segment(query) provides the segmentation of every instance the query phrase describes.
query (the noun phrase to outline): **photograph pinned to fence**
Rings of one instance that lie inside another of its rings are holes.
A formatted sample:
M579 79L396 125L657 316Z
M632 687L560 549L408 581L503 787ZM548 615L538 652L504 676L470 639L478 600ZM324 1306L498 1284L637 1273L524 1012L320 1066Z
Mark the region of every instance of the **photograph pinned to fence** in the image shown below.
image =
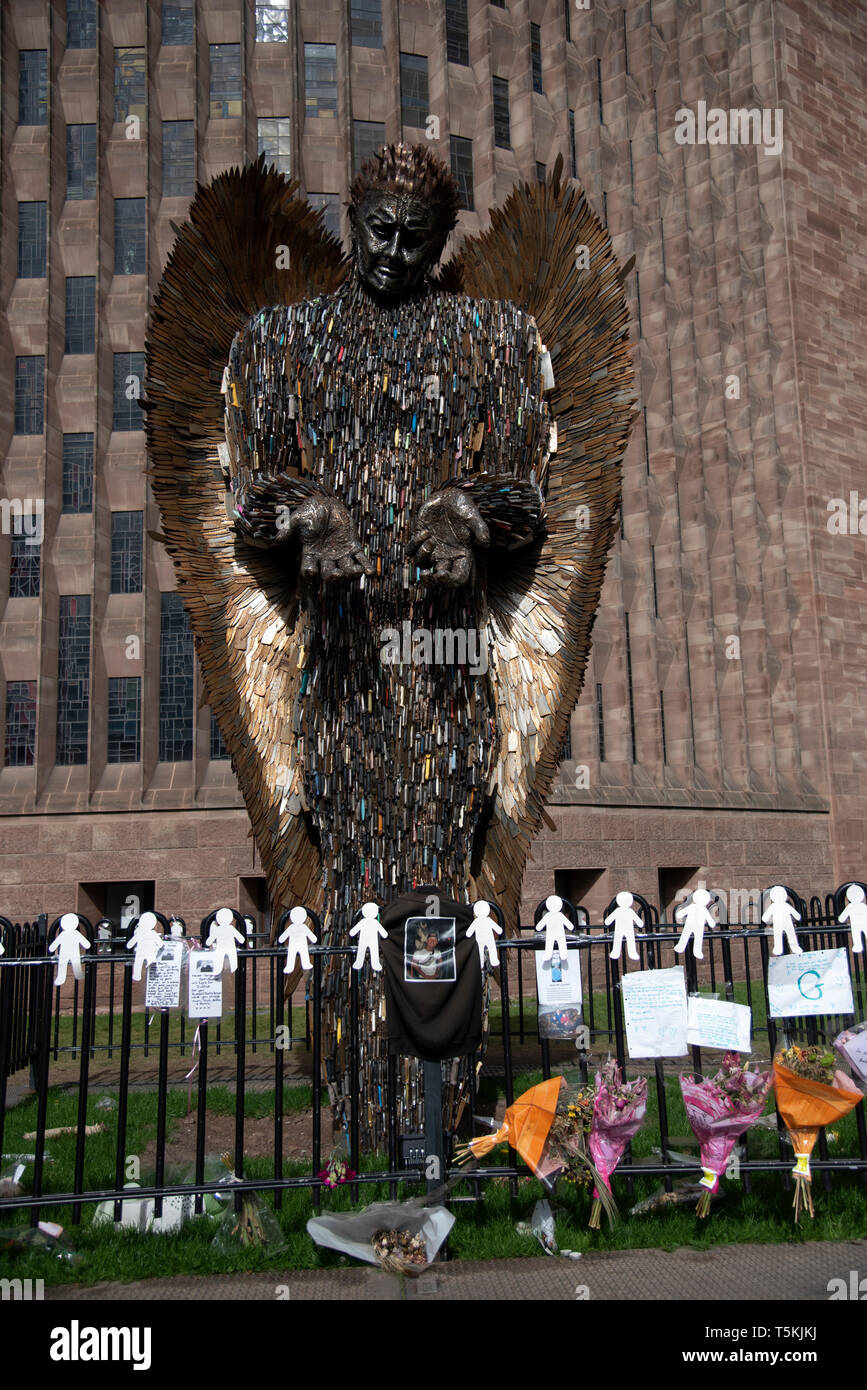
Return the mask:
M692 994L688 1000L688 1024L687 1039L688 1045L737 1052L743 1055L751 1054L751 1010L749 1006Z
M413 917L406 920L405 927L404 956L404 980L411 983L454 982L456 978L456 958L455 954L456 918Z
M156 960L147 967L145 1004L148 1009L171 1008L178 1007L180 1000L181 978L186 950L185 942L180 938L164 940L160 947Z
M192 950L189 957L188 998L188 1014L191 1019L220 1018L223 1010L222 991L222 976L218 971L217 953L210 950Z
M668 969L630 972L621 980L628 1055L633 1058L677 1057L687 1055L687 1001L685 975L682 966Z
M854 1005L847 953L845 947L791 955L771 956L768 963L768 995L771 1017L799 1017L809 1015L854 1014Z
M582 979L581 979L580 950L567 950L564 956L555 950L550 958L545 958L544 948L535 951L539 1038L575 1038L583 1022Z

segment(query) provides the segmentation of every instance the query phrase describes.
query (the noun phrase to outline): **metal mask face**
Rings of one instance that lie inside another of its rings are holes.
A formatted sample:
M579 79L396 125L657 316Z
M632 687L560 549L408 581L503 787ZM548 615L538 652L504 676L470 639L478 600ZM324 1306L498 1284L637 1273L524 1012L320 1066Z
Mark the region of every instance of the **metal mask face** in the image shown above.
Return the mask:
M434 208L419 198L386 192L367 196L355 212L356 257L360 278L371 291L391 299L406 297L418 286L441 252L443 239Z

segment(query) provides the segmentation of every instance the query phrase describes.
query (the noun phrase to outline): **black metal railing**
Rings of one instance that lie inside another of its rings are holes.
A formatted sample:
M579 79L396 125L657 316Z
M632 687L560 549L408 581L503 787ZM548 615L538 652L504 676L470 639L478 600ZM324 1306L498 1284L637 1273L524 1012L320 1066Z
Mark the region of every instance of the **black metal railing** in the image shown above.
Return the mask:
M325 969L331 955L354 953L354 947L311 947L312 968L304 985L304 1025L292 1029L292 1007L284 992L285 948L251 934L240 951L221 1020L186 1019L183 1008L148 1013L133 1001L132 954L126 949L127 930L96 941L89 921L78 919L93 948L83 956L83 979L59 989L54 985L55 959L47 950L59 925L43 918L17 926L0 917L4 953L0 958L0 1154L3 1150L8 1079L28 1066L36 1104L32 1193L0 1200L0 1211L29 1207L32 1222L46 1206L72 1205L72 1224L79 1221L83 1204L114 1199L118 1216L124 1189L131 1085L144 1082L156 1095L155 1184L138 1189L135 1196L161 1198L180 1191L201 1196L220 1185L205 1178L208 1133L208 1092L218 1057L236 1092L232 1154L240 1191L272 1192L277 1206L288 1189L307 1188L318 1206L323 1158L321 1107L327 1099L321 1007ZM654 906L636 895L635 903L646 929L635 934L640 960L633 965L609 958L613 932L564 904L577 929L569 944L581 952L586 1047L539 1036L534 979L525 969L541 942L533 925L498 943L500 967L491 978L490 1026L481 1075L501 1075L507 1106L530 1077L574 1070L585 1081L596 1062L613 1053L626 1075L647 1074L655 1093L659 1159L634 1161L628 1148L618 1171L631 1193L637 1176L660 1176L670 1192L673 1177L689 1170L672 1157L667 1079L685 1068L702 1073L703 1050L692 1046L689 1058L632 1063L628 1058L620 986L624 970L686 965L688 992L710 991L751 1005L755 1056L768 1062L781 1042L831 1040L853 1017L771 1018L768 990L769 939L766 929L752 922L723 925L705 934L703 961L673 953L681 926L663 921ZM374 1170L360 1171L359 1092L352 1092L345 1128L354 1202L365 1184L385 1183L396 1197L399 1183L425 1181L422 1163L402 1164L398 1115L399 1059L391 1057L382 1104L387 1116L385 1161ZM85 1182L88 1102L94 1061L117 1064L114 1182L96 1189ZM847 947L857 1016L864 1017L867 988L863 954L852 952L849 931L837 922L847 884L833 893L807 902L789 892L802 917L797 933L805 950ZM294 1077L310 1086L312 1103L310 1172L284 1176L283 1125L288 1052L305 1053L305 1074ZM55 1082L76 1088L77 1116L72 1187L60 1193L47 1181L44 1157L50 1088ZM245 1178L245 1091L255 1063L256 1082L274 1087L272 1173ZM186 1083L195 1113L195 1160L193 1185L166 1182L169 1090ZM831 1159L823 1131L813 1166L827 1187L835 1171L859 1170L867 1179L867 1135L863 1106L856 1107L857 1152ZM779 1158L752 1153L749 1133L743 1142L739 1168L746 1186L756 1171L790 1171L791 1159L778 1118ZM465 1170L473 1189L490 1177L508 1177L513 1188L525 1170L510 1149L506 1163ZM350 1073L357 1076L360 1044L357 971L350 971ZM469 1059L467 1118L477 1111L476 1055ZM170 1077L170 1062L183 1057L192 1063L187 1077ZM204 938L213 914L199 928Z

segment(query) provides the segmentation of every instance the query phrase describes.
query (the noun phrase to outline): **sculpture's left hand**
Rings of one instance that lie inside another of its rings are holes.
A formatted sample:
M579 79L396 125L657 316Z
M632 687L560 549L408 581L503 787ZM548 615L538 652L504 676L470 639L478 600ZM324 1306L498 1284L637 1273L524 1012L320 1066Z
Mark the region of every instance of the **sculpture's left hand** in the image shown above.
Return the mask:
M466 584L471 578L473 567L473 543L486 548L490 543L490 532L477 507L466 492L458 488L447 488L434 494L420 509L406 552L420 569L429 571L424 577L427 582L446 588L456 588Z

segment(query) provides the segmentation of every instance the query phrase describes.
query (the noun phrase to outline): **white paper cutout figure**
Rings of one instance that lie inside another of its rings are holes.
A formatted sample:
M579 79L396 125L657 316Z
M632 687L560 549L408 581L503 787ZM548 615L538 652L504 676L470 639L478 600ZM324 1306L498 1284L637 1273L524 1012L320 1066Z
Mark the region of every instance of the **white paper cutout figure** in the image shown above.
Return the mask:
M171 937L176 938L183 938L185 935L185 924L182 918L172 917L169 924Z
M867 940L867 907L863 888L857 884L850 884L846 891L847 906L842 911L838 919L841 924L849 922L852 938L852 948L854 953L861 953Z
M625 942L629 959L637 961L640 957L636 948L635 935L635 927L643 927L642 919L634 910L632 905L634 901L633 895L628 890L616 893L616 908L604 920L604 926L614 925L615 929L614 938L610 958L619 960Z
M350 929L349 935L359 937L355 961L352 968L359 972L363 966L365 953L369 953L371 969L378 972L382 969L379 954L379 938L386 938L388 934L379 921L379 909L375 903L368 902L361 906L362 921Z
M289 916L290 924L278 938L278 945L288 941L286 962L283 973L287 975L292 973L297 958L303 970L312 969L307 942L315 944L318 940L315 934L307 925L307 913L301 905L291 908Z
M237 968L237 952L236 943L243 944L245 937L234 925L234 919L232 911L226 907L218 910L206 942L207 947L214 949L218 976L222 974L226 962L228 964L230 972L234 974Z
M692 894L691 901L675 909L674 916L679 921L683 921L684 925L680 938L674 949L677 954L685 952L691 936L693 940L693 954L696 959L703 959L702 945L705 926L712 928L717 924L708 907L712 897L706 889L698 888Z
M551 960L556 950L565 958L567 951L567 943L566 932L573 930L572 923L562 911L563 901L559 896L553 895L547 898L545 902L546 911L537 924L536 930L540 932L544 930L546 934L543 962Z
M491 909L490 904L485 901L478 901L473 905L474 919L473 923L466 931L467 938L475 938L479 954L480 966L484 968L486 950L491 967L496 967L499 963L495 937L502 934L503 929L490 917Z
M773 886L769 891L770 904L762 916L762 921L773 927L773 955L778 956L784 953L783 936L787 940L792 954L802 954L803 950L797 940L794 929L794 922L802 920L800 914L787 901L786 889L781 886Z
M135 949L135 957L133 967L133 981L140 981L142 974L142 967L156 962L162 945L162 935L156 930L157 918L153 912L145 912L140 916L135 932L128 938L127 949Z
M83 977L83 968L80 957L81 949L89 949L89 940L78 930L79 920L78 915L74 913L67 913L60 918L60 934L49 944L49 953L58 952L56 973L54 982L55 986L64 984L67 974L67 967L71 965L74 978L80 981Z
M3 944L2 931L0 931L0 956L5 955L5 948Z

